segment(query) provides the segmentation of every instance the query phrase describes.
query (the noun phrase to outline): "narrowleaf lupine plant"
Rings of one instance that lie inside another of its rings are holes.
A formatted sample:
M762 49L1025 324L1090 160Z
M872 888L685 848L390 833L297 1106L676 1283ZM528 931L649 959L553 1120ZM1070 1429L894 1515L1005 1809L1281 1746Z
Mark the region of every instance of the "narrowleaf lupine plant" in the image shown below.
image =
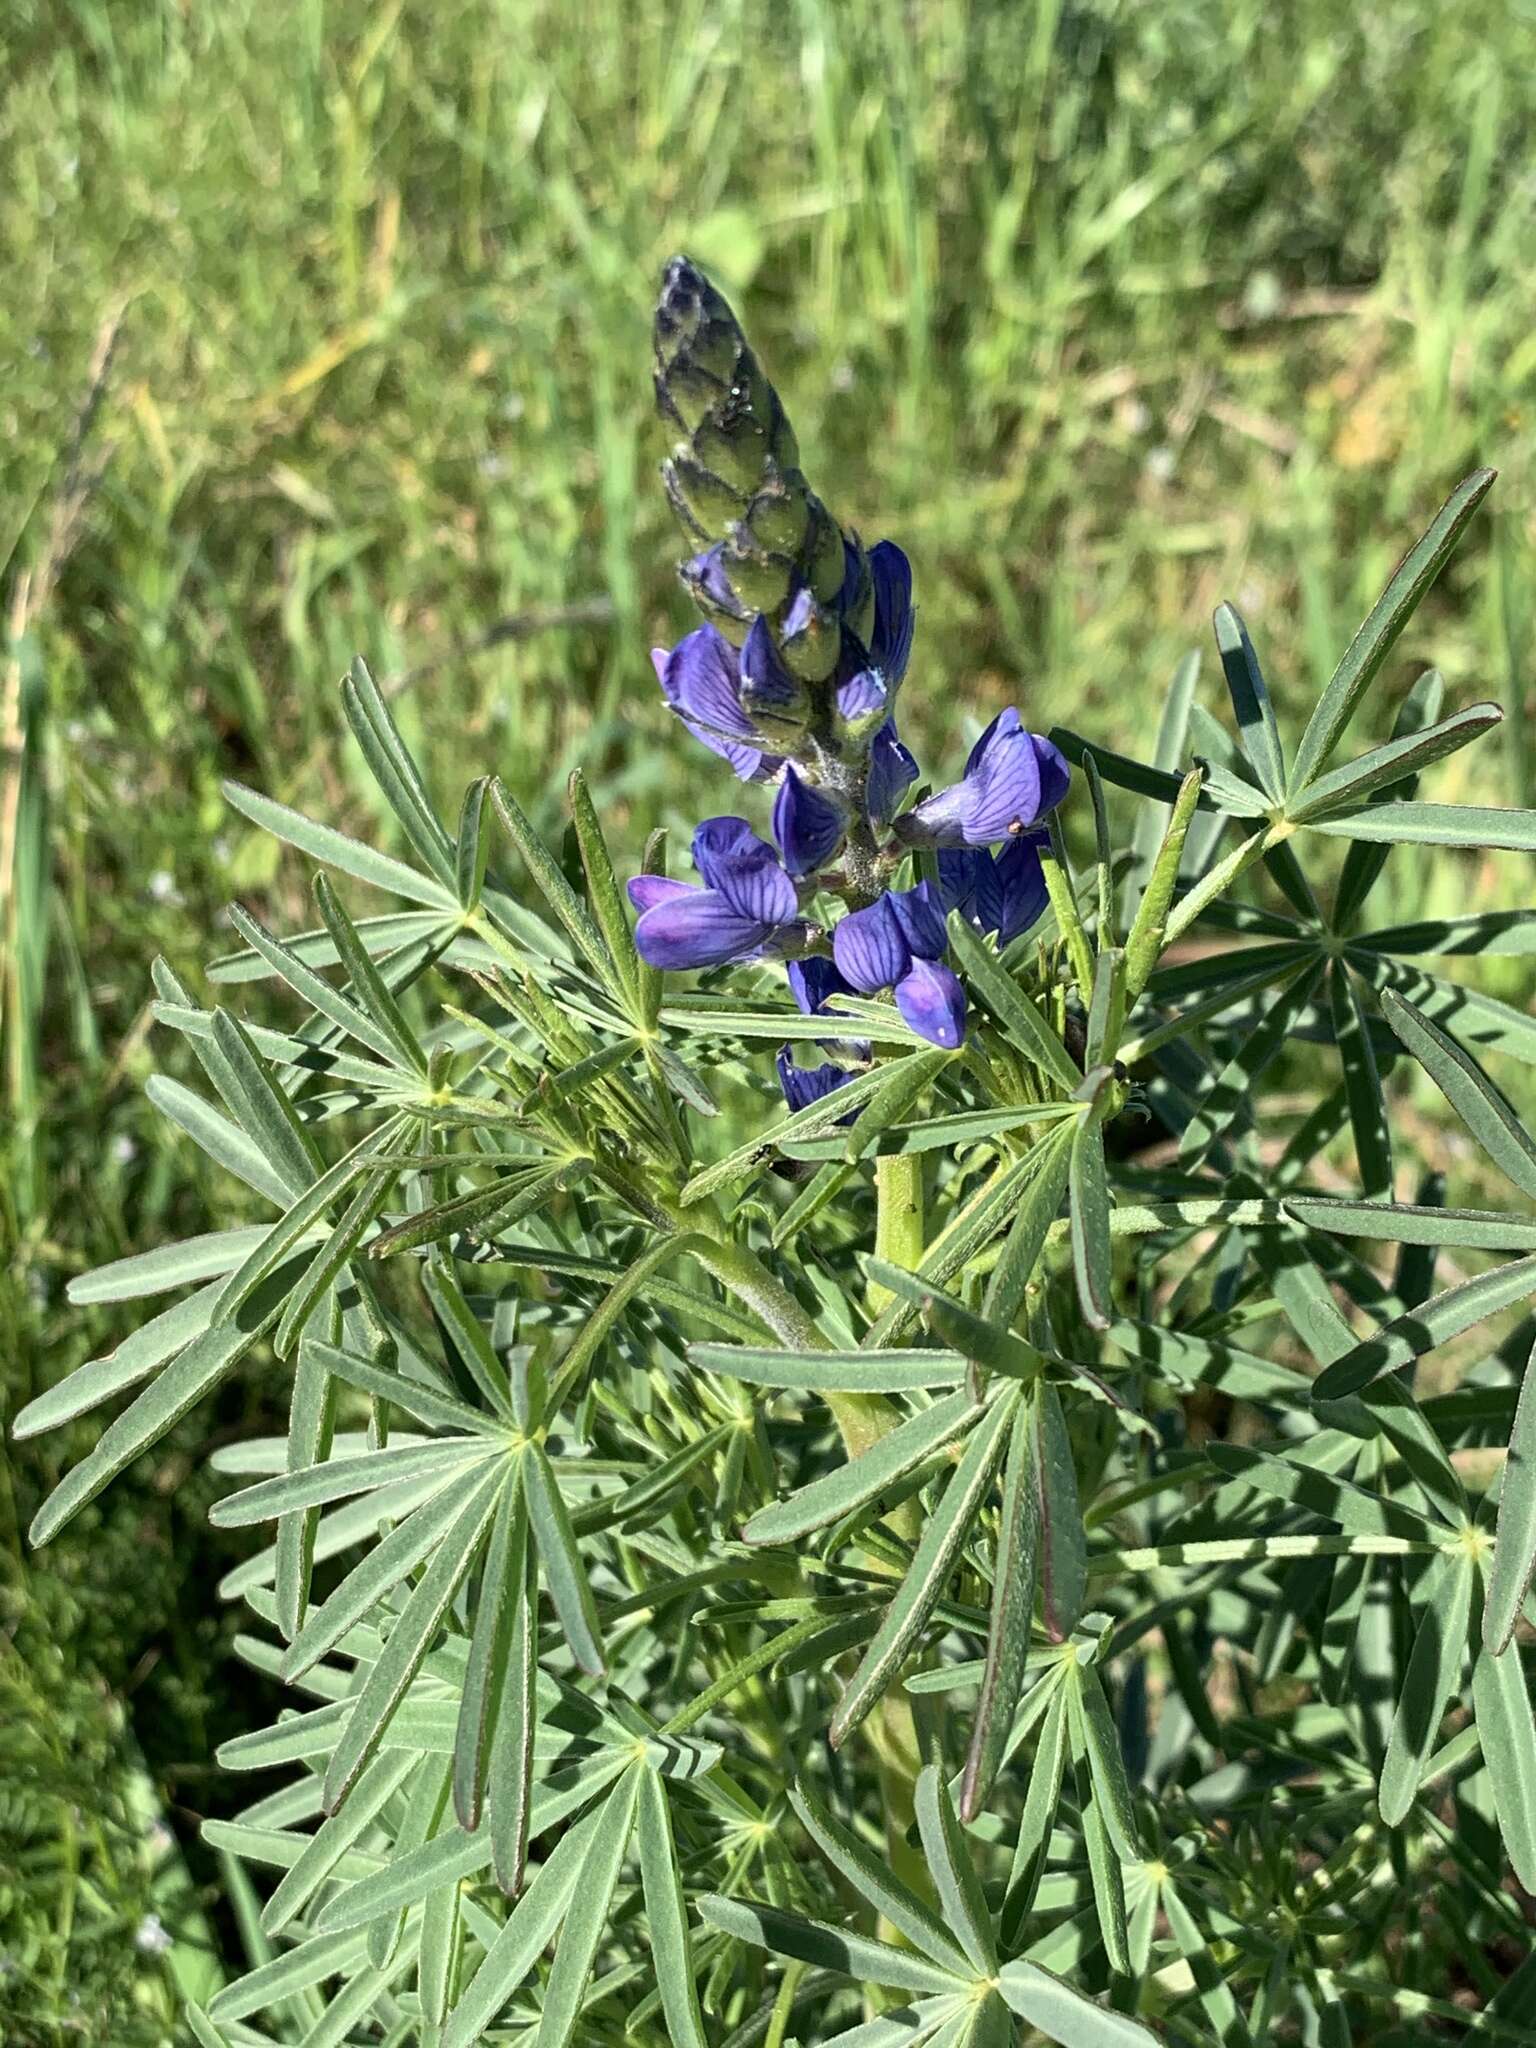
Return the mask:
M316 928L282 939L244 911L218 984L277 983L267 1022L206 1005L162 962L156 1010L208 1079L151 1083L156 1105L277 1216L114 1263L78 1283L79 1302L175 1294L137 1333L24 1411L23 1433L129 1398L35 1518L41 1543L242 1361L275 1354L292 1377L288 1434L220 1450L220 1525L271 1531L227 1583L257 1618L241 1649L296 1705L221 1753L254 1802L205 1835L248 1870L250 1968L187 2018L197 2042L616 2048L995 2048L1437 2040L1536 2041L1536 1741L1527 1668L1536 1515L1536 1371L1524 1372L1536 1284L1536 1143L1527 1127L1536 1020L1446 971L1468 954L1504 956L1508 992L1536 949L1536 911L1417 915L1426 848L1536 850L1536 817L1419 798L1417 777L1498 722L1489 704L1446 713L1433 671L1401 696L1390 739L1340 763L1344 735L1492 479L1469 477L1407 555L1289 748L1241 620L1223 605L1215 628L1236 734L1195 703L1195 660L1174 677L1150 763L1000 713L952 782L924 795L898 719L914 651L912 571L892 542L865 547L808 488L783 408L721 296L679 259L656 315L657 385L700 625L654 661L683 746L712 749L739 806L699 825L684 876L653 838L625 891L580 777L561 859L492 775L445 825L363 665L342 685L348 718L411 855L403 860L238 787L235 806L318 863ZM1372 912L1396 845L1409 853L1386 920Z

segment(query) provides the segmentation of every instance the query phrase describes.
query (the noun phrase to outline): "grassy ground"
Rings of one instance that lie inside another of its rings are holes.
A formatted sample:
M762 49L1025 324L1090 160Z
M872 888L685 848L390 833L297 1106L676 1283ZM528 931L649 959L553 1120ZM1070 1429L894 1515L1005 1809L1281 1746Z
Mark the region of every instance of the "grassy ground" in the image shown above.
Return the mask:
M648 301L664 255L686 246L736 295L793 409L814 482L844 516L909 548L923 611L906 723L931 765L1009 698L1125 746L1146 740L1142 702L1228 594L1248 615L1283 707L1304 705L1407 540L1467 468L1500 466L1495 508L1409 637L1376 713L1432 657L1457 704L1493 695L1511 712L1504 748L1439 776L1437 795L1536 801L1529 656L1536 603L1536 182L1536 16L1529 6L1390 0L1358 14L1325 0L987 0L594 0L579 13L544 0L267 0L12 0L1 18L0 586L13 636L0 702L5 1100L0 1325L4 1414L132 1321L62 1307L71 1272L229 1214L230 1199L145 1109L147 961L160 949L186 972L220 944L221 905L239 895L301 917L297 880L222 809L217 784L230 772L310 809L365 815L332 685L355 648L403 684L402 713L446 796L495 767L549 825L568 765L585 763L621 845L727 795L671 743L644 651L684 623L648 405ZM18 1531L73 1442L8 1451L0 1713L49 1730L0 1811L0 1865L24 1855L27 1878L0 1898L0 2012L19 2041L164 2039L165 1965L133 1938L181 1880L146 1815L203 1810L209 1745L249 1715L223 1666L198 1453L263 1414L259 1385L199 1417L42 1561L21 1561ZM74 477L68 452L104 323L118 340ZM1461 899L1480 882L1475 859L1425 874L1425 901ZM456 652L511 615L519 631L482 652Z

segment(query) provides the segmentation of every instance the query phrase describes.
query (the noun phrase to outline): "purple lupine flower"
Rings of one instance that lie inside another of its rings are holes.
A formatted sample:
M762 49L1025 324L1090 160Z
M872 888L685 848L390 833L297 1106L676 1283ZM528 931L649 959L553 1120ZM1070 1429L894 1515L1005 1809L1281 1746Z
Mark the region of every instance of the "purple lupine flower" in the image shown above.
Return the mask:
M984 934L996 932L1000 946L1006 946L1036 923L1049 901L1039 850L1048 840L1044 833L1031 833L1012 838L997 852L984 848L941 849L937 855L940 898L946 910L957 909Z
M745 708L771 728L777 725L798 731L803 725L806 702L805 686L789 672L779 655L765 616L757 615L742 645L739 661L740 700Z
M918 775L918 763L897 736L894 720L888 720L875 734L870 744L866 784L866 804L870 817L879 822L888 822L893 815L903 792Z
M796 1064L790 1046L783 1046L776 1057L777 1070L785 1101L791 1111L800 1111L825 1098L848 1083L852 1076L847 1070L831 1062L825 1062L813 1068L805 1068Z
M787 978L796 1003L805 1015L818 1015L825 1011L828 999L833 995L854 993L851 986L842 976L833 960L822 954L787 962Z
M912 603L912 576L909 560L897 545L884 539L870 550L868 560L874 595L874 621L869 640L870 665L881 673L890 689L900 682L904 675L910 653L916 616Z
M628 883L629 897L641 913L635 931L637 949L650 966L665 970L697 968L786 954L807 942L812 928L798 916L798 895L774 848L756 836L744 819L727 816L706 820L695 832L692 847L694 863L704 881L702 887L659 876L637 876Z
M873 905L844 917L833 932L834 961L841 976L858 992L870 995L892 987L898 1009L912 1030L941 1047L957 1047L963 1039L966 1013L965 994L956 976L942 961L946 940L942 903L934 886L926 881L905 892L885 892Z
M786 763L773 811L773 830L783 854L784 865L793 877L809 875L824 865L844 839L846 824L843 808L819 788L805 780L792 764Z
M908 845L946 848L983 847L1021 834L1052 810L1065 795L1071 773L1066 760L1049 740L1024 730L1018 712L1010 706L993 720L971 751L962 781L929 797L898 821L896 829Z
M762 735L741 701L738 651L710 624L691 632L671 650L653 649L651 658L668 705L704 745L727 761L741 780L765 780L778 772L781 759L762 750Z

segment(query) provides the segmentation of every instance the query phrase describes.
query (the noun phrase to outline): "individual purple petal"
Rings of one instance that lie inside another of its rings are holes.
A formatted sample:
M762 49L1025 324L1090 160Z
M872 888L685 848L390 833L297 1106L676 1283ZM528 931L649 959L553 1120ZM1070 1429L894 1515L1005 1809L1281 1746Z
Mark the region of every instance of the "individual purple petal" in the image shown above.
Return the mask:
M631 903L642 913L652 908L658 903L677 896L696 893L694 885L661 875L638 875L628 881L627 888Z
M634 941L642 958L655 969L670 970L707 967L752 957L772 934L773 927L757 919L743 916L714 891L690 889L685 896L670 896L645 911L637 922Z
M935 884L926 880L906 891L888 893L886 898L912 954L921 959L935 960L941 958L947 947L945 915Z
M1071 770L1068 762L1059 749L1049 740L1039 735L1032 735L1040 776L1040 794L1037 817L1047 816L1065 798L1070 782Z
M791 710L795 707L801 694L799 685L780 659L765 617L759 613L752 626L740 652L739 673L742 692L752 704L766 712Z
M997 881L997 917L982 928L997 930L1000 945L1006 946L1029 929L1041 916L1049 899L1039 850L1048 841L1045 833L1032 833L1012 839L987 863Z
M989 863L989 856L981 851L965 848L952 849L946 848L937 853L940 901L946 912L958 909L968 916L972 914L983 863Z
M977 767L965 777L971 792L963 826L968 842L977 845L995 842L1034 824L1041 811L1041 771L1034 737L1018 729L995 737Z
M736 815L723 815L704 820L695 830L691 844L691 852L694 864L708 887L718 888L720 876L728 866L742 859L751 859L759 848L773 859L773 850L755 834L747 820Z
M930 795L895 821L895 832L906 844L918 847L959 849L971 844L968 829L974 794L973 786L968 779Z
M693 557L681 566L680 575L686 586L725 615L744 622L749 616L732 588L722 560L724 544L718 543L709 549Z
M795 1065L790 1047L784 1046L776 1057L777 1070L785 1100L791 1111L800 1111L825 1098L846 1084L852 1078L846 1070L828 1061L811 1069Z
M662 675L662 688L670 704L690 723L707 728L712 737L755 738L755 728L740 702L737 653L714 626L706 624L687 635L672 651Z
M1021 723L1020 716L1016 708L1009 706L995 716L974 744L967 759L964 774L968 779L980 768L995 741L1008 738L1020 731Z
M845 818L842 809L820 789L804 780L791 763L784 768L783 780L773 808L773 830L783 854L784 864L792 876L802 876L818 870L830 857L844 838Z
M843 917L833 932L834 956L838 969L855 990L868 995L891 986L906 973L911 964L911 952L887 895L880 898L874 905Z
M910 564L902 549L885 539L871 548L868 559L875 599L875 613L869 649L872 664L882 671L888 684L894 685L902 679L909 659L915 619L912 603L912 580Z
M884 708L888 693L878 673L870 668L860 668L837 687L836 708L842 718L850 722L866 717Z
M903 792L918 775L918 766L913 756L898 738L894 721L888 720L876 733L870 745L867 774L866 799L869 814L878 821L884 822L892 816Z
M830 996L851 993L850 986L839 971L834 961L824 955L815 955L787 963L787 976L790 988L798 1007L807 1015L821 1014Z
M661 647L651 648L650 656L658 681L665 694L666 688L666 674L672 651Z
M693 860L708 887L721 895L736 914L771 927L795 918L799 903L793 883L785 872L774 848L754 834L745 820L730 815L705 821L694 833Z
M928 960L918 960L895 985L895 999L899 1012L912 1030L939 1047L958 1047L964 1039L967 1002L960 982L948 967Z

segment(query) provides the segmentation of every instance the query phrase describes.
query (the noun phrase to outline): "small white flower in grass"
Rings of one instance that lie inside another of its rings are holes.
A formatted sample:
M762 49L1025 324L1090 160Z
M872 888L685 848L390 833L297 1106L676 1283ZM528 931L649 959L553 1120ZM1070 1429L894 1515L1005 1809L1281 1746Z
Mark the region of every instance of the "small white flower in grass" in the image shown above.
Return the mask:
M164 1927L157 1913L148 1913L141 1921L135 1933L135 1946L143 1955L156 1956L165 1954L172 1945L172 1937Z

